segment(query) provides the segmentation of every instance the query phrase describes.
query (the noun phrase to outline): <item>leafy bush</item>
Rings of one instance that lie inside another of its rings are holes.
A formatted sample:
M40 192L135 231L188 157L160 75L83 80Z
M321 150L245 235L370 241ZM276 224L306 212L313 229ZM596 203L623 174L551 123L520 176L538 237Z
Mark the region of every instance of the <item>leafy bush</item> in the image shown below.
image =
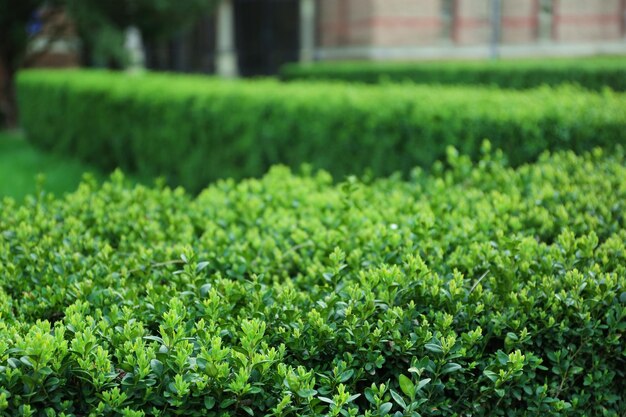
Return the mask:
M488 138L506 153L513 165L535 159L544 149L569 149L580 151L599 146L607 148L626 141L626 97L608 91L598 94L567 88L514 92L491 91L483 89L416 86L351 86L338 84L280 83L273 81L226 81L198 76L180 76L160 74L132 75L90 71L26 71L19 76L19 97L23 127L32 142L45 148L75 155L105 168L119 167L148 177L158 175L165 176L170 184L182 184L195 193L216 178L259 176L275 162L298 168L303 162L327 170L337 177L369 171L375 176L384 176L399 171L407 175L416 164L427 168L444 155L446 145L453 145L465 154L478 157L481 140Z
M351 178L335 186L326 172L294 174L279 166L260 180L220 181L192 199L180 189L127 187L119 174L100 188L88 179L76 192L60 199L41 194L20 206L6 198L0 208L0 412L1 416L322 416L526 416L622 416L626 410L626 344L624 338L626 322L626 161L621 149L611 155L560 153L513 170L484 145L485 154L476 166L450 148L447 169L438 163L429 177L416 170L410 182L392 178L366 182Z
M526 89L546 85L556 86L566 83L574 83L591 90L601 90L607 87L619 91L626 91L626 57L595 57L590 59L541 59L482 61L412 62L325 62L312 65L296 64L288 64L281 69L281 77L286 80L336 80L369 83L408 81L423 84L451 84L492 85L512 89Z

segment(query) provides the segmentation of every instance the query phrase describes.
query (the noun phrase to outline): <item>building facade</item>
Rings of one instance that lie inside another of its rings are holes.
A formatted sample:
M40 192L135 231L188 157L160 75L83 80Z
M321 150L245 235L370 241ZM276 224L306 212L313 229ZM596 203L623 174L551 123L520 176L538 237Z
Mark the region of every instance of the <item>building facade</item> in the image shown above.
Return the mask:
M626 1L620 0L318 0L316 56L320 59L362 58L379 59L391 58L466 57L479 56L492 53L491 49L495 43L502 55L579 54L609 52L619 53L626 51L625 37Z
M221 0L214 20L216 37L215 60L215 72L231 76L250 72L245 65L256 44L257 54L278 54L279 59L267 67L269 73L275 68L280 60L390 59L480 58L497 55L502 56L582 55L603 53L626 54L626 0ZM257 21L258 28L250 31L245 28L245 22ZM264 38L273 38L273 42L262 42ZM245 19L248 13L256 19ZM272 46L285 49L277 52Z
M181 32L169 41L146 45L146 62L149 69L190 72L217 73L226 76L274 75L284 63L298 61L361 59L370 60L393 60L506 57L610 54L626 54L626 0L216 0L219 4L211 15L201 17L193 28ZM39 65L74 65L78 64L77 43L64 40L53 45L37 60ZM44 38L33 44L34 49L43 49ZM53 16L47 19L47 28L60 18Z

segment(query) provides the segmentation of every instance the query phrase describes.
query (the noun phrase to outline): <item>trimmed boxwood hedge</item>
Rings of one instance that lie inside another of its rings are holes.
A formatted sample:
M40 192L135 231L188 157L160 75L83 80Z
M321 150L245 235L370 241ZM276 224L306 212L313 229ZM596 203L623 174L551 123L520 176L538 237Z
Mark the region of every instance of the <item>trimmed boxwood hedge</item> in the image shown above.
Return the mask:
M384 176L399 171L407 175L416 164L427 168L443 156L447 145L453 145L465 154L478 157L481 140L488 138L507 155L513 165L533 160L544 150L571 149L578 152L600 146L609 149L617 143L626 143L626 97L609 91L599 94L572 88L544 89L522 92L506 92L486 89L415 86L352 86L339 84L281 83L274 81L227 81L200 76L181 76L162 74L133 75L95 71L37 71L19 73L18 90L22 124L30 141L42 147L74 155L105 168L117 167L146 176L164 175L169 184L181 184L195 193L216 178L259 176L275 162L298 168L303 162L327 170L337 177L369 171L376 176Z
M547 85L555 86L566 83L573 83L592 90L599 90L610 88L616 91L626 91L626 57L607 57L555 59L519 59L490 61L396 62L361 62L357 61L335 62L323 62L312 64L288 64L281 68L281 77L285 80L337 80L367 83L374 83L408 81L416 83L441 84L453 84L490 85L512 89L524 89Z
M0 207L0 416L386 416L623 416L626 411L626 218L626 160L621 149L607 156L600 150L579 157L570 152L542 157L537 163L510 169L485 143L483 158L475 165L449 148L447 164L437 164L428 176L417 169L409 182L393 178L364 181L351 177L335 186L328 173L307 171L293 176L286 167L276 167L260 180L220 181L193 199L180 189L128 187L119 173L101 187L87 179L76 192L59 199L41 193L20 205L5 198Z

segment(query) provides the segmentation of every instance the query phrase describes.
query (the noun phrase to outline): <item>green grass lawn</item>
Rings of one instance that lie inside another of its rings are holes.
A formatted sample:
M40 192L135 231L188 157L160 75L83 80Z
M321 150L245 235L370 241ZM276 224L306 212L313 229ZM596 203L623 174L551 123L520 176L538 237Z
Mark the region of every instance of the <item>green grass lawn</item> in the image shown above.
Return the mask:
M35 193L40 182L37 176L43 175L43 190L59 195L74 190L79 183L84 173L89 172L100 180L106 176L93 167L69 158L43 152L35 148L24 139L23 135L15 132L0 131L0 199L6 196L21 200L27 195Z

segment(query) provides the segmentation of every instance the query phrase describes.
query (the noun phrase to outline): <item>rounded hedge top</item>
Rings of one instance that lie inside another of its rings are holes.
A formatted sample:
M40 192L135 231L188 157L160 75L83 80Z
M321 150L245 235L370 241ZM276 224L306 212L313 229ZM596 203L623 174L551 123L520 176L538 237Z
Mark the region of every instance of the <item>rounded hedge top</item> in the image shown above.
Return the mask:
M279 166L260 180L218 182L193 199L179 189L128 187L118 173L101 188L87 179L76 192L61 199L41 194L20 205L6 198L0 206L0 416L85 416L264 415L268 416L569 415L624 415L626 384L626 223L626 170L623 152L612 155L561 153L515 169L503 165L498 154L486 153L476 166L450 148L446 168L439 164L428 177L415 170L412 181L350 179L335 186L326 172L294 174Z
M569 87L535 89L530 91L500 91L486 88L403 85L369 86L334 83L281 83L269 80L227 81L201 76L149 73L138 75L100 71L29 70L19 74L18 89L22 125L29 141L41 147L76 156L105 169L119 168L147 177L164 176L170 185L181 185L196 193L218 178L260 176L276 163L298 168L304 162L338 177L369 172L376 176L387 176L397 172L407 175L416 166L427 168L445 156L445 148L451 145L475 159L479 158L481 142L486 138L503 151L513 166L533 161L545 150L572 150L578 153L600 147L608 151L618 144L626 145L626 95L607 91L597 93Z

